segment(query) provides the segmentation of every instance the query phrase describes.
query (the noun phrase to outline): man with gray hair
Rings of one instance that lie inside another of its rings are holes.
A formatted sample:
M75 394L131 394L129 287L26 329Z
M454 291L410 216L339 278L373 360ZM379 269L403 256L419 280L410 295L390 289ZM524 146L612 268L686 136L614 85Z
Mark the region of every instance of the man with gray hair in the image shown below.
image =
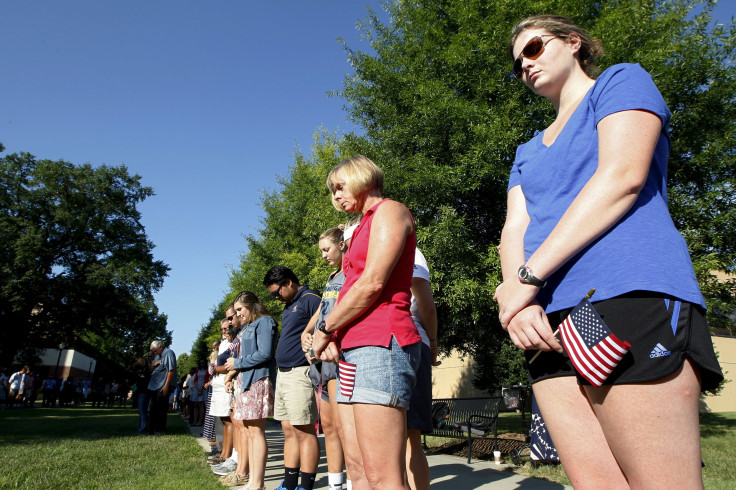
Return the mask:
M161 435L165 432L166 428L169 394L173 389L176 382L176 357L174 352L170 349L165 347L163 341L159 340L154 340L150 346L150 352L154 357L151 367L152 371L148 387L151 394L151 398L149 422L149 434Z

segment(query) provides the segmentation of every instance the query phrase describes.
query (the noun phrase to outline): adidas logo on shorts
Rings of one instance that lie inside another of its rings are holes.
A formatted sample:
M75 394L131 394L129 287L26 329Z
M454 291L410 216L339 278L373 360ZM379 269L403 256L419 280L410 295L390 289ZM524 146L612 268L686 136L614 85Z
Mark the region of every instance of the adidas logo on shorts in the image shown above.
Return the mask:
M650 353L650 358L654 358L663 357L671 355L671 352L664 347L661 343L658 343L652 350Z

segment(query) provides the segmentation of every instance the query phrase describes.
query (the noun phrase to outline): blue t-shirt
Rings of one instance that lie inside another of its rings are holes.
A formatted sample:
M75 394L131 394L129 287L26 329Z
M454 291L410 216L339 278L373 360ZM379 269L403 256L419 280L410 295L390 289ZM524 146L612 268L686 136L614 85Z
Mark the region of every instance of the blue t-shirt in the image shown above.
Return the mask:
M524 238L524 247L527 260L547 237L596 170L598 163L598 143L597 124L608 115L625 110L645 110L659 116L663 125L646 182L633 206L614 226L576 255L548 278L548 285L540 290L537 298L548 312L573 307L592 288L596 289L594 300L604 300L637 290L655 291L704 306L704 300L697 283L685 241L675 227L668 210L666 189L668 152L670 144L667 130L671 114L649 74L637 64L617 64L604 71L580 103L553 144L548 147L543 144L543 131L518 148L510 177L508 189L521 185L530 219Z
M162 389L169 371L174 371L171 383L176 383L176 358L174 352L168 348L164 348L160 356L156 355L154 358L154 362L158 360L163 361L153 370L148 386L149 390L153 391Z
M302 286L297 292L291 302L285 306L282 316L282 328L276 351L276 363L279 368L286 368L309 365L301 346L301 335L313 315L318 309L322 300L317 292Z

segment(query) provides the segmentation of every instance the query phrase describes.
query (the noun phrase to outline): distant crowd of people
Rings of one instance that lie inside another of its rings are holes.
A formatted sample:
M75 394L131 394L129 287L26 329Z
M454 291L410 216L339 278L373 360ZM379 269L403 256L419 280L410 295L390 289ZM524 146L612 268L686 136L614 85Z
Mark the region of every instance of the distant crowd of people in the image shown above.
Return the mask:
M34 408L40 398L42 408L65 407L76 407L88 405L101 408L125 407L130 394L129 381L106 380L100 376L94 381L88 378L76 379L72 376L60 377L51 376L44 378L33 372L28 366L24 366L17 371L8 376L4 369L0 368L0 408Z

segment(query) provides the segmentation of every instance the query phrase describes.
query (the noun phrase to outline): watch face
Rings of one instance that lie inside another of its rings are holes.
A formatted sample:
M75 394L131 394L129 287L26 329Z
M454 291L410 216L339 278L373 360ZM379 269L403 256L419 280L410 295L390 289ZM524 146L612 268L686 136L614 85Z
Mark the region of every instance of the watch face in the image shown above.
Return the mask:
M518 276L523 280L527 280L528 278L529 271L528 270L524 268L520 268L518 272Z

